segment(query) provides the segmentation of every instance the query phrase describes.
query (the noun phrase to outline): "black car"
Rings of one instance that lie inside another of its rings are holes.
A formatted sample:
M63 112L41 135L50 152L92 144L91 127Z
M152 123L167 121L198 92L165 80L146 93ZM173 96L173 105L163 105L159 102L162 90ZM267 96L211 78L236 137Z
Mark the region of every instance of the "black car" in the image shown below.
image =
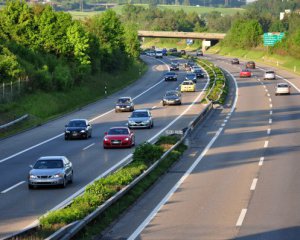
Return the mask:
M182 50L180 51L181 55L186 55L186 51L184 50Z
M170 47L169 52L174 53L178 52L177 51L177 48L171 48Z
M185 80L190 80L194 82L195 84L197 81L197 77L195 73L187 73L185 77Z
M164 76L164 80L167 81L177 81L177 74L174 72L167 72Z
M134 111L134 104L131 98L132 97L122 97L118 99L115 106L115 112L132 111Z
M64 135L65 139L66 140L74 138L82 138L86 139L92 136L92 127L88 120L84 119L72 119L65 127L65 131Z
M203 51L201 50L197 50L196 52L196 56L203 56Z
M192 72L197 75L195 76L198 78L204 78L204 74L202 70L197 68L198 69L196 69Z
M231 60L231 64L239 64L239 59L238 58L234 58Z
M170 67L170 71L179 70L179 65L175 64L173 64L171 63Z
M162 104L163 106L168 105L181 105L181 93L178 91L174 90L170 90L166 92L162 100Z

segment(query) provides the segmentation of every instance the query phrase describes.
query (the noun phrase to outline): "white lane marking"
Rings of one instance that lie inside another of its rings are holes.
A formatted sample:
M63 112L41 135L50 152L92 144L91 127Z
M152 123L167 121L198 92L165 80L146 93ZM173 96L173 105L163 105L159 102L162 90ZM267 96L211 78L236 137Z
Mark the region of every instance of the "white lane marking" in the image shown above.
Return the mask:
M273 113L272 109L270 112L270 115L274 114Z
M1 192L1 194L6 193L11 190L15 188L24 183L26 182L24 181L22 181L20 182L5 190Z
M51 141L62 136L63 136L64 133L62 133L58 135L44 141L28 148L18 152L10 156L0 160L0 163L4 162L8 160L24 153L42 145ZM163 80L160 81L149 88L135 97L134 96L133 100L138 98L158 85L163 82L165 81ZM114 111L114 109L112 109L94 118L90 119L90 122L92 122ZM159 61L168 66L166 63L160 60L157 61Z
M250 190L253 191L255 190L258 179L256 178L254 178L251 185Z
M272 100L273 99L269 98L269 101L272 102Z
M242 224L247 212L247 209L242 209L242 210L236 224L236 226L242 226Z
M257 78L258 81L261 81L260 78Z
M191 173L194 169L196 167L206 154L210 148L219 136L223 129L224 128L219 128L215 135L208 144L205 148L200 155L192 165L185 173L169 192L167 194L158 204L152 211L148 216L137 228L130 236L127 240L134 240L143 230L150 222L156 215L158 212L162 207L169 199L184 181ZM234 81L236 89L235 99L232 107L230 112L230 116L234 111L238 100L238 86L236 81L232 74L228 72L225 70L232 78Z
M273 106L272 104L269 105L271 109Z
M269 92L268 91L265 87L265 92Z
M86 147L82 149L84 150L87 150L88 149L94 145L96 144L94 143L91 144Z
M269 143L269 141L265 141L264 146L264 148L267 148Z
M226 120L225 118L224 123L228 122L227 118Z
M156 109L157 107L158 106L153 106L152 109Z
M263 87L266 89L266 88L265 84Z
M267 96L270 97L270 94L268 93ZM268 92L268 91L267 91Z
M261 166L262 166L264 161L264 157L261 157L258 165Z
M220 126L224 127L226 124L224 123Z
M272 119L270 118L269 120L269 124L272 124Z
M271 131L270 127L268 130L267 128L267 134L270 135Z
M227 116L226 119L229 119L230 117L231 116Z

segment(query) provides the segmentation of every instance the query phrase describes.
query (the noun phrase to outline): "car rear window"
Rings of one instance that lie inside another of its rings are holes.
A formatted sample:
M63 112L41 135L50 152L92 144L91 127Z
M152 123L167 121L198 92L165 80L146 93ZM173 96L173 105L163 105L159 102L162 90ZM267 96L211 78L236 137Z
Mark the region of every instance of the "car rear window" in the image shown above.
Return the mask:
M277 87L280 88L285 88L289 86L290 85L284 84L278 84Z
M86 122L84 121L79 121L75 120L77 121L70 121L68 125L70 127L86 127Z
M266 71L266 74L274 74L274 71Z

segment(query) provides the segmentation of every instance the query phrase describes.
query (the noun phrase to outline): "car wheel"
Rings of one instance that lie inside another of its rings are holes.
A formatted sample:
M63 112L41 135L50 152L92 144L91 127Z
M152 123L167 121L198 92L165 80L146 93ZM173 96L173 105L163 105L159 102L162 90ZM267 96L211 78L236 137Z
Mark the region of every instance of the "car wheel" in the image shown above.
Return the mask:
M69 140L69 138L66 134L64 137L65 140Z
M151 128L155 127L154 126L154 123L152 121Z
M74 176L73 170L69 180L69 183L73 183L73 174Z
M115 109L115 113L118 113L118 111L119 110Z

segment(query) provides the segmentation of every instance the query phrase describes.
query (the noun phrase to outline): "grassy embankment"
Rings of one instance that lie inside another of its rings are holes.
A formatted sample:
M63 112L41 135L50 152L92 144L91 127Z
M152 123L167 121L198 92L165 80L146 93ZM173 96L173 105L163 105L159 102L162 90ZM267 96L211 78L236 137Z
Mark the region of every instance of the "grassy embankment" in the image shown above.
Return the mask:
M242 60L251 60L269 65L269 66L281 68L297 74L300 74L300 59L298 59L288 56L284 56L273 54L268 53L268 49L266 47L264 48L259 48L255 50L249 50L237 49L226 47L221 47L217 45L212 48L208 50L208 53L212 53L230 57L237 57L241 59Z
M100 99L106 97L104 89L105 87L105 82L107 82L107 95L111 94L123 88L138 79L146 71L147 67L144 63L140 62L135 64L126 71L110 74L104 73L100 73L87 79L86 83L74 87L68 91L60 92L36 92L33 94L26 95L11 103L0 104L0 123L2 123L10 121L25 114L29 114L30 115L29 119L4 130L0 130L0 138L4 137L41 124L49 120L82 107L90 103Z

